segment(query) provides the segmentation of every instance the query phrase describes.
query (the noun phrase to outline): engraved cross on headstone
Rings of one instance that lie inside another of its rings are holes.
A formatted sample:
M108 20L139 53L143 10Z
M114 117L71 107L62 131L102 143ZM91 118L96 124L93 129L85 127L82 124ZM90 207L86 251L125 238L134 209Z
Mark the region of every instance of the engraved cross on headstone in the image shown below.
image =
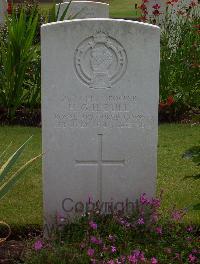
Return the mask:
M103 134L98 134L98 153L97 160L76 160L76 166L83 165L93 165L98 166L97 175L97 186L98 200L101 201L102 201L102 167L105 165L113 165L124 166L125 164L125 160L104 160L103 157L103 148L102 150L103 142Z

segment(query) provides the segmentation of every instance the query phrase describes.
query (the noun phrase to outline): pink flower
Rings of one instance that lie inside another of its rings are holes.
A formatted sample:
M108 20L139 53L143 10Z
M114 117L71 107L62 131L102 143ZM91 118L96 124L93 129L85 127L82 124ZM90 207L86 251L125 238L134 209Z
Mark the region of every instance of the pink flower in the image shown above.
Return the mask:
M115 240L115 236L110 234L108 238L110 241L115 242L116 238Z
M93 235L90 239L91 243L96 243L97 242L97 238L94 236Z
M142 251L138 250L134 250L132 254L133 255L128 256L128 258L129 262L134 263L138 263L138 261L145 261L144 253Z
M158 15L163 14L157 9L156 9L152 12L154 16L160 16Z
M160 206L160 200L155 198L153 198L151 202L151 203L154 207L159 208Z
M195 263L197 259L197 257L192 254L191 253L188 257L189 262L191 263Z
M158 262L156 258L154 257L152 257L151 260L151 264L157 264Z
M140 254L140 259L141 261L145 261L144 253L142 251Z
M161 235L162 233L162 227L156 227L155 231L156 233Z
M111 251L112 253L116 252L116 247L115 246L111 246Z
M110 260L106 263L109 264L115 264L114 260Z
M43 244L41 240L37 240L34 244L34 250L37 251L41 250L43 248Z
M161 6L158 4L156 4L152 6L154 10L155 9L160 9Z
M173 5L173 2L171 1L167 1L166 4L169 5Z
M193 227L192 226L188 226L190 227L186 227L188 228L186 229L188 232L192 232L193 231Z
M57 220L58 224L61 223L65 222L65 218L63 214L59 213L57 213Z
M92 244L93 243L98 245L102 243L102 241L101 240L96 238L95 236L91 236L90 240Z
M84 249L85 248L85 244L83 243L81 243L80 246L81 249Z
M145 204L150 204L150 200L146 197L146 193L143 193L140 197L140 203L144 205Z
M90 247L87 251L88 256L92 257L94 255L95 251L95 250L91 248Z
M145 4L142 4L142 5L138 7L142 10L146 10L147 8Z
M90 220L89 224L91 228L95 230L96 228L97 230L97 224L95 222L91 221Z
M182 211L176 210L172 212L172 219L176 221L177 221L181 220L184 215Z
M141 204L145 204L146 202L146 196L145 198L146 194L147 193L143 193L140 197L140 202Z
M136 258L139 258L140 254L140 250L134 250L133 253Z
M137 263L137 259L135 255L131 255L127 257L129 258L128 259L130 263Z
M196 4L195 1L191 1L190 6L190 7L194 7L198 4Z
M143 225L145 223L143 218L139 218L137 222L139 225Z

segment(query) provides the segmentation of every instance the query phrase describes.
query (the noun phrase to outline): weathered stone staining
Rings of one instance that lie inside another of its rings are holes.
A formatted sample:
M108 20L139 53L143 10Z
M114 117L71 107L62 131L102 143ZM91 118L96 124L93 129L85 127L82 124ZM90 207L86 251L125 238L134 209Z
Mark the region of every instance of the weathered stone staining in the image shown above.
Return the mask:
M7 15L7 1L5 0L0 0L0 25L4 24L5 18L6 13Z
M85 18L108 18L109 16L109 4L104 3L100 2L86 1L72 1L65 17L65 19L74 18L78 19ZM68 6L69 2L68 3L67 1L61 4L60 3L59 16L59 20L62 15L67 6ZM59 4L57 4L56 7L56 13L59 7Z
M51 218L58 212L73 216L77 214L66 201L87 203L88 197L92 197L93 201L110 202L118 202L128 199L132 201L144 192L153 196L155 191L157 143L157 119L159 80L159 27L132 21L105 19L78 19L76 20L53 23L42 26L41 36L42 42L42 108L43 150L44 204L45 219L52 224Z

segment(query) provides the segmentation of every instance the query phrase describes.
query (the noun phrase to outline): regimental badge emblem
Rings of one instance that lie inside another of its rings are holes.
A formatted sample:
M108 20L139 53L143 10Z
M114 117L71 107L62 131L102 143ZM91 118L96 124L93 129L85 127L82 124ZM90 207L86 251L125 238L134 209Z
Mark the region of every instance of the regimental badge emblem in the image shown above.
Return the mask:
M124 47L115 39L104 32L98 32L92 36L85 39L80 43L76 49L74 57L74 65L76 73L79 79L85 84L91 88L96 89L104 89L111 88L113 84L120 80L125 73L127 68L127 56Z

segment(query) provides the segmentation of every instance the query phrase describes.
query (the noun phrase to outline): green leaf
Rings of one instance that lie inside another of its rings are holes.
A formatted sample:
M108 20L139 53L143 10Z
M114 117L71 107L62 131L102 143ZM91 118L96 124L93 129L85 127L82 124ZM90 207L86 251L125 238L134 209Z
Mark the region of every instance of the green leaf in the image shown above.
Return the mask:
M16 162L23 151L27 144L30 140L33 137L31 136L21 147L17 149L17 150L3 165L0 170L0 182L6 177L8 173Z
M55 19L57 22L59 14L60 10L61 3L59 3L56 15Z
M80 11L73 15L73 14L68 17L68 20L76 19L77 16L83 12L86 8L82 8Z
M0 188L0 200L7 194L16 183L23 175L27 168L35 161L40 157L41 157L41 154L33 158L27 162L10 177Z
M11 147L12 143L12 141L1 154L0 156L0 160L1 162L1 158L2 160L5 155L8 149Z
M13 12L12 16L7 19L6 23L8 33L4 41L0 42L0 63L1 67L0 72L0 104L4 107L8 109L8 117L12 119L14 116L16 109L21 105L25 103L23 99L29 93L30 89L27 91L24 84L27 79L28 74L33 62L35 54L36 47L33 43L37 33L38 23L38 14L35 8L32 9L30 15L27 15L25 9L21 7L19 15Z
M60 18L59 21L63 21L64 20L70 6L72 2L72 0L70 0L67 6L63 12L63 13ZM58 18L58 17L57 16L57 18Z

